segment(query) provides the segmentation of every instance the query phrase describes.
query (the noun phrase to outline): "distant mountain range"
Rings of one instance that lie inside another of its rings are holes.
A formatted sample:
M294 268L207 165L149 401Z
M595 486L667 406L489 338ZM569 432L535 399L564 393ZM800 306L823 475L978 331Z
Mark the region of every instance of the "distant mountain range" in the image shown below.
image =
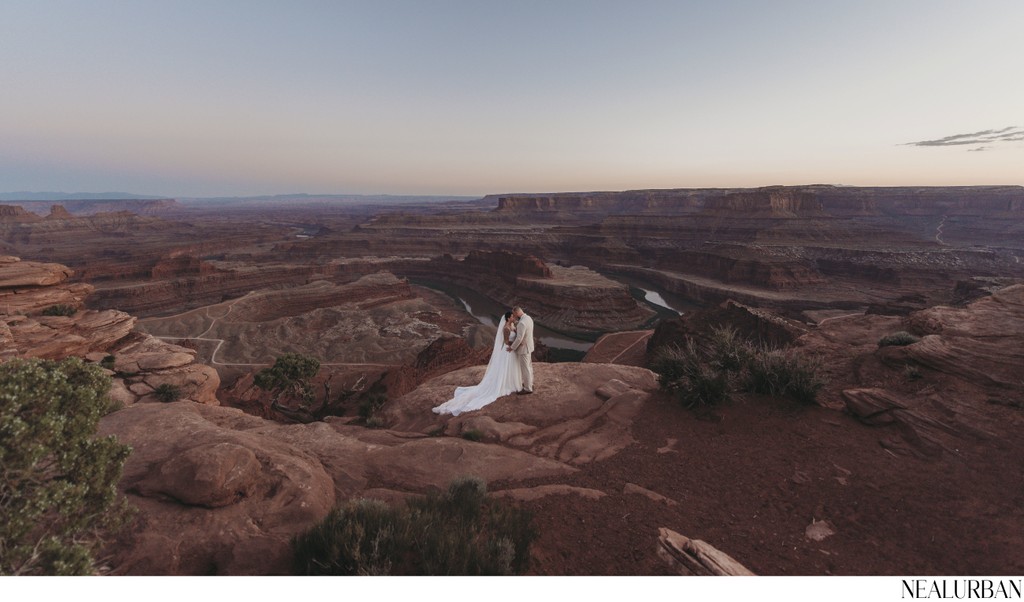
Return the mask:
M333 203L366 205L383 204L409 204L455 202L476 200L482 198L477 196L435 195L371 195L349 194L314 194L299 193L295 194L265 195L226 197L178 197L177 200L187 205L194 205L198 204L227 206L236 205L276 205L283 204L306 205L335 204Z
M117 192L87 193L81 192L72 193L56 192L36 192L20 191L16 192L0 193L0 201L56 201L79 200L108 200L163 199L169 197Z
M159 196L120 192L87 193L41 192L18 191L14 192L0 193L0 202L23 201L46 201L61 202L73 200L152 200L174 198L185 204L213 204L222 205L295 203L296 204L316 204L337 202L367 204L394 204L425 203L478 200L480 196L430 195L370 195L348 194L308 194L304 193L290 194L222 197L181 197Z

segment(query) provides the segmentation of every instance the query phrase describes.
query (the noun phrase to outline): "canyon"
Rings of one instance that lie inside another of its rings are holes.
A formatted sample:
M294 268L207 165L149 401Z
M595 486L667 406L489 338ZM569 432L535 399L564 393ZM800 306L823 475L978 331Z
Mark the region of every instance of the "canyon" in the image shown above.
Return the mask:
M1007 474L1021 474L1024 380L1024 187L870 188L803 186L496 195L450 203L419 200L390 204L273 201L212 205L168 200L0 204L0 358L77 356L105 367L119 408L101 420L101 431L133 446L119 489L138 510L137 522L105 549L113 574L283 574L289 571L290 541L343 501L367 496L395 503L469 473L486 480L489 492L530 509L538 529L531 574L674 574L681 570L656 553L667 531L706 541L757 574L991 574L1022 572L1020 488L1005 488ZM818 359L827 382L812 406L749 392L707 414L688 412L661 389L650 362L662 348L705 337L717 326ZM536 352L536 393L525 400L511 395L458 418L430 412L458 387L478 383L489 356L500 309L521 304L551 336ZM283 402L255 385L255 374L290 352L319 360L311 400ZM917 339L906 346L882 346L878 341L901 330ZM174 385L179 399L167 403L155 395L160 385ZM644 292L655 292L677 311L647 302ZM809 534L823 523L831 534L818 539ZM560 355L559 340L582 350Z

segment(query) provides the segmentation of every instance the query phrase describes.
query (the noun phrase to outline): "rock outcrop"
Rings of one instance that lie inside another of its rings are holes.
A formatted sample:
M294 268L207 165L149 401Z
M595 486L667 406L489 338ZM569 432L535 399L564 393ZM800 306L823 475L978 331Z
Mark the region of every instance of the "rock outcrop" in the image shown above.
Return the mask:
M1024 365L1024 285L1014 285L995 292L990 296L975 301L964 308L941 306L931 308L912 314L907 321L908 330L923 336L920 342L901 348L886 349L886 361L894 364L914 363L942 373L955 375L967 381L991 388L1024 393L1024 375L1021 370Z
M338 502L362 496L397 501L407 495L444 487L456 476L471 475L505 486L494 495L528 499L588 490L547 485L522 487L529 480L573 475L583 465L615 455L632 441L629 427L655 385L653 374L644 369L609 365L538 364L538 391L528 400L499 400L479 411L453 418L434 415L429 408L442 402L457 385L478 379L481 367L467 368L432 380L386 406L382 413L392 429L376 430L350 425L338 418L305 425L280 425L235 409L190 403L136 404L102 418L100 431L133 446L120 486L140 514L130 532L108 550L117 574L279 574L289 572L291 538L316 523ZM478 443L456 436L470 429L480 430L485 440ZM427 436L438 428L453 436Z
M941 306L915 312L906 317L886 316L842 316L830 320L796 341L809 352L823 359L832 381L823 396L828 404L843 408L866 424L885 428L879 442L892 452L930 457L956 453L964 440L987 441L1004 436L1004 428L1019 418L1012 413L1024 396L1024 384L1019 371L1024 362L1024 285L1014 285L959 308ZM879 346L880 338L901 330L923 335L919 341L902 346Z
M469 431L478 431L486 441L495 442L539 456L577 465L611 457L631 442L630 424L649 396L657 387L655 375L647 369L607 364L551 364L535 363L535 393L526 397L511 395L500 399L478 411L466 413L457 417L433 414L431 409L452 397L455 387L478 384L485 368L481 366L455 371L430 381L408 394L387 404L380 414L390 429L427 433L440 430L449 435L461 435Z
M84 298L92 291L91 285L67 282L73 271L61 265L22 261L12 257L2 257L0 261L0 358L27 357L50 359L79 356L108 366L114 379L111 396L125 406L141 401L158 401L153 394L162 384L171 387L177 397L201 403L218 404L216 393L221 381L214 369L195 362L196 352L133 332L137 318L116 310L81 310ZM47 312L50 308L60 312Z

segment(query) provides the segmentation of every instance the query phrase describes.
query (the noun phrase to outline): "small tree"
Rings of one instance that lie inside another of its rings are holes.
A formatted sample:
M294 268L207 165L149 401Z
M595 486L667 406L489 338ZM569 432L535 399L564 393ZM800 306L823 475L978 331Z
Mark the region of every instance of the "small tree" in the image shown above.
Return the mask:
M315 396L311 381L319 371L320 363L317 359L300 354L287 353L278 357L273 366L257 372L254 378L254 384L262 390L272 393L271 407L278 411L294 413L294 409L281 406L281 398L298 401L303 408L308 408L314 401Z
M16 359L0 365L0 575L81 575L95 572L91 553L104 531L116 526L127 516L123 500L119 502L116 487L130 449L112 437L95 438L98 421L111 408L107 394L112 383L98 366L86 364L76 357L60 361Z

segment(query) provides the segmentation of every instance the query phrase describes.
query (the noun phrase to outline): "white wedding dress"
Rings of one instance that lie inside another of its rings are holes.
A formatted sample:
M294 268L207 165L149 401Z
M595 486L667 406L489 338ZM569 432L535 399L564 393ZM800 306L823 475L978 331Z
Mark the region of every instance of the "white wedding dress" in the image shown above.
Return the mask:
M483 378L478 385L456 388L453 398L439 406L433 408L433 413L458 415L465 412L479 409L491 403L500 397L520 390L522 386L521 370L515 352L508 352L504 346L503 333L506 321L503 317L496 335L492 354ZM511 341L514 341L515 330L511 334Z

